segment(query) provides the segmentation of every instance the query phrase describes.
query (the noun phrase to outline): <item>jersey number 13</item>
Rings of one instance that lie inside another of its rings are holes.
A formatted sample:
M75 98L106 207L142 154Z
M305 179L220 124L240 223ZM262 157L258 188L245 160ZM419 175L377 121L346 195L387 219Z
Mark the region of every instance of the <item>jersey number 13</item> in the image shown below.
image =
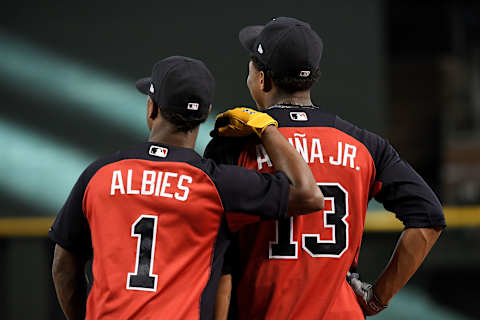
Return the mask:
M332 204L331 210L324 210L324 227L332 230L332 240L320 240L320 234L301 234L302 247L311 257L333 257L337 258L341 257L348 247L348 242L349 226L346 220L348 216L348 192L338 183L318 183L319 186L323 193L326 200L330 200ZM276 221L276 241L271 241L269 247L269 259L298 259L298 241L293 241L294 220L292 216L290 219Z

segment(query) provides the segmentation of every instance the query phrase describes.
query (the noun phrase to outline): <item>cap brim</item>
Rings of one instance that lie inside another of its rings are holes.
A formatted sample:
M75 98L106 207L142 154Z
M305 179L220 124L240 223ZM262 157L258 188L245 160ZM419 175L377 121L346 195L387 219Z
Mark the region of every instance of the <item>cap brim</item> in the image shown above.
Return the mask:
M248 51L252 53L255 52L255 47L254 49L255 42L257 38L264 28L264 26L262 25L256 25L252 26L248 26L242 29L239 33L239 40L243 47Z
M151 81L151 77L145 77L147 78L143 78L136 81L136 88L142 93L148 95L151 93L149 92Z

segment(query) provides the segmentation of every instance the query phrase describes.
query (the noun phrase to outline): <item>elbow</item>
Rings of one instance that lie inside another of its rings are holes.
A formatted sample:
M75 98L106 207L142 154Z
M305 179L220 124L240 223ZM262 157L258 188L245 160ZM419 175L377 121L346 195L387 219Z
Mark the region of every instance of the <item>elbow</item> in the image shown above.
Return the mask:
M320 196L319 194L320 200L319 200L320 202L318 211L319 210L323 210L325 206L325 199L322 193L320 191Z
M430 249L438 239L442 230L440 228L433 227L429 228L410 228L404 231L408 234L408 239L413 239L416 244L417 248L428 248L427 253Z
M312 193L313 194L309 197L310 207L311 205L310 209L313 211L317 211L325 209L324 208L324 197L322 193L318 187L316 185L315 188Z
M442 232L444 228L443 226L437 226L430 228L434 231L432 231L438 238Z
M324 208L324 197L322 193L319 188L315 184L315 187L302 190L303 189L295 190L294 196L292 209L293 209L295 215L307 214L319 211Z
M439 237L443 230L443 227L431 227L433 228L429 228L427 237L430 241L435 242L437 241Z
M319 211L324 209L324 202L325 202L323 193L316 183L314 183L305 187L301 193L304 198L303 201L305 205L305 210L307 210L311 212Z

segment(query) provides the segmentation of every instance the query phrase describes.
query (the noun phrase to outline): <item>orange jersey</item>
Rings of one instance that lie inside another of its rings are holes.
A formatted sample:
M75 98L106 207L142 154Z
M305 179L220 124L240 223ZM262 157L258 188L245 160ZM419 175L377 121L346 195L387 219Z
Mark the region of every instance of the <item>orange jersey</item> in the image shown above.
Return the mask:
M401 159L393 148L381 138L365 130L360 129L333 115L325 113L317 108L295 108L273 107L266 111L279 122L279 130L297 150L308 164L326 200L324 210L313 214L274 221L264 221L244 226L242 219L251 220L248 216L227 216L230 228L237 232L235 244L230 250L226 272L232 272L234 279L234 302L238 305L229 318L250 319L365 319L352 290L345 279L348 270L357 263L363 232L368 202L374 195L389 208L405 207L397 214L408 227L445 225L440 205L434 194L418 175ZM206 156L222 163L233 163L262 172L271 172L274 168L259 139L229 139L216 137L207 147Z
M264 175L251 170L232 166L217 166L212 161L203 159L192 150L150 143L145 143L129 150L120 152L94 163L83 173L56 219L49 234L50 238L66 249L75 253L93 255L92 269L94 281L87 300L86 319L211 319L218 280L220 276L224 253L229 242L229 234L225 221L225 212L248 212L267 218L284 217L287 200L278 202L278 196L288 198L289 180L281 171L271 175ZM232 184L230 179L236 179L237 184Z

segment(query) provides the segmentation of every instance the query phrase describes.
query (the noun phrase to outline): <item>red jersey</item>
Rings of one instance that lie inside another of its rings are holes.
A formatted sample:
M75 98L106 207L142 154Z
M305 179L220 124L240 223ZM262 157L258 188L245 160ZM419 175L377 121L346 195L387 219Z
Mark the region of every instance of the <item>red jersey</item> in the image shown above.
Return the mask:
M401 159L393 148L381 138L365 130L360 129L333 115L323 112L317 108L297 108L273 107L266 111L279 122L279 130L297 150L308 164L325 197L325 209L318 213L275 221L262 221L242 227L236 223L243 221L239 216L229 217L228 221L232 231L238 231L236 242L230 253L230 266L226 266L227 272L232 272L234 279L234 301L238 306L231 319L329 319L365 319L362 311L351 288L346 281L346 275L351 266L356 264L361 243L368 201L374 196L388 208L395 211L407 227L425 227L445 224L440 204L434 194L421 178ZM233 163L262 172L272 172L272 163L258 139L231 139L215 137L208 146L205 155L221 163ZM249 216L242 219L250 220Z
M69 251L92 256L93 283L87 300L86 319L211 319L224 254L229 242L229 233L225 221L225 212L246 212L268 218L284 217L288 200L289 180L281 171L268 176L245 168L222 165L217 166L213 161L202 159L194 150L152 143L145 143L95 162L82 174L52 226L49 237ZM279 196L286 200L278 201Z

